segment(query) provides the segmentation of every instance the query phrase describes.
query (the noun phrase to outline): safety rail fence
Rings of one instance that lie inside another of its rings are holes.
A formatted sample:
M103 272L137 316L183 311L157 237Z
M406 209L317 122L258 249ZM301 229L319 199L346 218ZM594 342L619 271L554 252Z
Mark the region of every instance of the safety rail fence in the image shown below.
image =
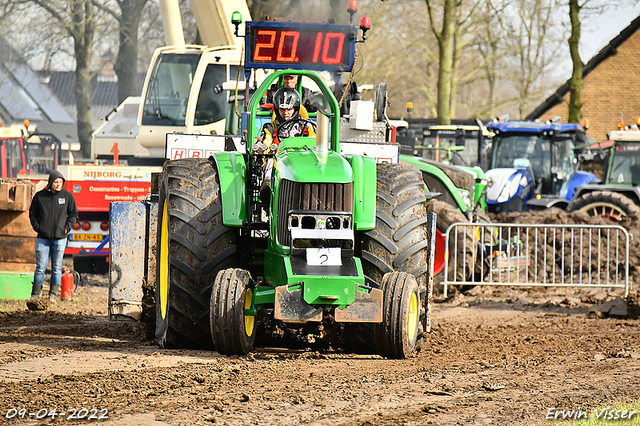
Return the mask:
M481 223L454 223L446 230L443 296L448 296L448 286L474 286L479 285L565 287L593 287L624 288L626 298L631 288L629 277L629 233L620 225L511 224L503 223L494 224Z

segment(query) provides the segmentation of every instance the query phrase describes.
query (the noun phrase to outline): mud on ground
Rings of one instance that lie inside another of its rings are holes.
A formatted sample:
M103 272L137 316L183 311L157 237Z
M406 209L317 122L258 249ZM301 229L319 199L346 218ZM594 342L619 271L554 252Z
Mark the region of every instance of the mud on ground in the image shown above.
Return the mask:
M615 403L640 400L640 322L636 319L613 317L594 308L606 304L619 304L622 292L599 289L539 288L532 289L478 287L435 304L432 319L432 332L426 335L422 351L410 360L392 360L330 351L258 348L247 357L224 357L214 352L187 350L163 350L147 339L144 323L108 321L106 276L85 276L74 301L54 302L44 311L27 311L25 301L0 301L0 424L73 424L78 422L67 417L75 410L95 408L98 416L107 410L109 419L100 423L106 425L255 425L311 424L318 425L455 425L459 424L524 425L556 423L545 419L550 410L584 410L589 417ZM5 418L11 408L26 408L29 412L55 408L67 416L46 420ZM635 291L630 299L637 302Z
M594 217L582 212L567 213L557 208L553 208L544 211L500 214L490 216L492 223L579 225L621 225L629 234L629 274L631 282L640 284L640 268L637 260L640 259L640 218L635 216L626 217L620 222L614 222L605 217ZM592 241L585 239L581 247L577 236L574 240L568 232L562 241L561 231L553 235L549 234L548 239L543 243L538 239L529 241L529 252L533 253L536 249L535 245L543 244L548 254L547 262L556 261L558 268L562 262L558 259L553 259L552 253L558 255L562 253L562 247L552 246L561 240L566 249L564 253L565 261L563 265L569 265L572 254L569 249L572 245L576 248L580 247L584 257L591 250L595 260L597 251L602 251L603 247L616 247L615 240L617 236L615 232L603 232L599 234L594 230ZM613 249L609 254L611 258L609 265L611 272L623 267L625 256L622 244L617 249L619 255L616 259ZM574 274L587 273L596 273L597 265L587 265L582 267L582 272L579 267L574 267ZM608 246L606 242L610 239L612 243ZM574 277L574 281L579 281L579 277ZM542 248L540 245L537 249L542 252ZM588 282L588 278L584 278L583 282ZM538 259L542 261L542 253ZM603 281L607 279L603 277Z

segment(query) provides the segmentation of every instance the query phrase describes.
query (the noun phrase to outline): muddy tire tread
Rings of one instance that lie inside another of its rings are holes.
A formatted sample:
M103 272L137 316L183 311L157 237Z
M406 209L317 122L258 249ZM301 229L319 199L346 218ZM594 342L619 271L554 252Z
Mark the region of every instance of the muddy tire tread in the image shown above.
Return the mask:
M640 207L629 198L622 194L609 191L594 191L585 194L574 200L570 203L567 209L569 212L578 211L585 211L594 206L604 203L612 204L617 206L624 211L627 216L635 216L640 217Z
M405 312L408 308L408 298L415 293L419 296L418 285L414 277L409 273L395 271L385 275L382 282L383 300L383 314L382 323L374 325L374 339L378 353L384 357L394 359L402 359L412 356L418 348L418 341L422 333L422 328L418 327L417 335L410 338L407 334L405 319ZM422 298L418 297L419 310L422 310L420 304Z
M426 249L428 245L427 230L425 189L421 172L412 166L404 164L377 164L376 229L360 233L360 255L365 276L370 285L379 288L386 274L398 271L413 275L422 295L426 294L426 281L428 270ZM362 353L379 353L379 344L375 343L375 324L357 324L350 328L349 347L352 351ZM415 348L419 349L422 342L422 318L424 318L424 308L420 311L419 338ZM394 296L385 294L385 298Z
M219 353L227 355L245 355L250 351L255 340L255 329L252 336L246 336L244 325L244 305L246 290L250 285L251 277L248 271L230 268L218 272L211 293L210 329L215 348Z
M167 207L169 236L168 259L168 290L166 319L162 319L160 313L160 259L158 259L156 275L158 282L156 286L157 311L156 318L156 337L161 347L169 348L213 348L209 323L209 310L212 282L217 271L234 265L236 256L236 229L224 226L222 219L222 206L219 181L215 163L206 159L183 159L165 162L161 178L158 229L158 254L161 238L162 208L166 199Z

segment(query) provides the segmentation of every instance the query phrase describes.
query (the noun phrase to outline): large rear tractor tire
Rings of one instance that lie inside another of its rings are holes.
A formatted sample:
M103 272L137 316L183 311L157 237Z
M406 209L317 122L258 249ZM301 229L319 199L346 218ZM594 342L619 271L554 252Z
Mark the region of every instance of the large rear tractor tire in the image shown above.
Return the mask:
M428 233L426 224L425 191L421 173L417 168L404 164L385 164L377 164L376 229L360 233L360 251L364 273L369 285L380 288L387 274L398 271L410 274L415 278L420 297L426 295ZM378 351L374 344L373 334L374 330L373 324L358 324L352 327L353 332L348 337L349 346L352 351L369 353ZM423 330L422 325L426 307L421 306L418 313L417 340L414 350L418 350L421 346Z
M466 281L472 278L475 268L474 264L476 248L476 240L474 236L474 231L472 227L465 226L457 228L457 236L455 228L451 233L450 238L448 273L448 278L452 279L454 276L456 281ZM434 261L434 285L441 284L444 280L446 232L449 227L455 223L469 223L469 221L458 209L446 202L435 199L427 201L426 207L428 212L432 212L437 214L436 226L436 247ZM457 253L453 253L454 248L457 248ZM454 245L454 239L457 244Z
M385 163L377 165L376 228L361 234L361 252L365 276L375 282L380 283L386 273L396 271L406 272L415 276L419 286L426 287L427 260L426 249L428 245L426 222L427 218L426 214L424 184L421 173L417 168L404 164L392 164Z
M420 293L414 276L406 273L398 271L386 274L383 278L381 289L384 294L382 323L374 325L374 333L377 350L381 356L394 359L404 359L414 355L419 348L418 343L421 336L421 329L420 313L422 309Z
M622 194L608 191L594 191L583 195L571 202L567 209L569 212L578 211L585 212L592 216L600 216L609 218L613 222L619 222L628 216L636 216L640 217L640 207L629 198Z
M210 315L210 329L215 348L220 353L226 355L245 355L251 351L255 341L257 324L255 315L245 315L245 309L251 308L253 292L253 286L250 273L244 270L231 268L218 272L211 292Z
M236 230L224 225L222 221L222 207L218 172L214 162L204 159L184 159L165 162L161 176L157 241L156 302L156 339L162 348L209 348L213 347L209 323L209 312L212 282L218 271L234 266L236 258Z

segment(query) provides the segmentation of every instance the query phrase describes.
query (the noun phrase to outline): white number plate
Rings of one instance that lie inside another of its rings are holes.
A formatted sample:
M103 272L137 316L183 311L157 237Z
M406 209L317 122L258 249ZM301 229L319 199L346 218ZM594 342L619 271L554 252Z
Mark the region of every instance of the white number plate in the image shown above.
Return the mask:
M306 251L307 264L314 266L342 266L341 255L341 248L307 248Z

